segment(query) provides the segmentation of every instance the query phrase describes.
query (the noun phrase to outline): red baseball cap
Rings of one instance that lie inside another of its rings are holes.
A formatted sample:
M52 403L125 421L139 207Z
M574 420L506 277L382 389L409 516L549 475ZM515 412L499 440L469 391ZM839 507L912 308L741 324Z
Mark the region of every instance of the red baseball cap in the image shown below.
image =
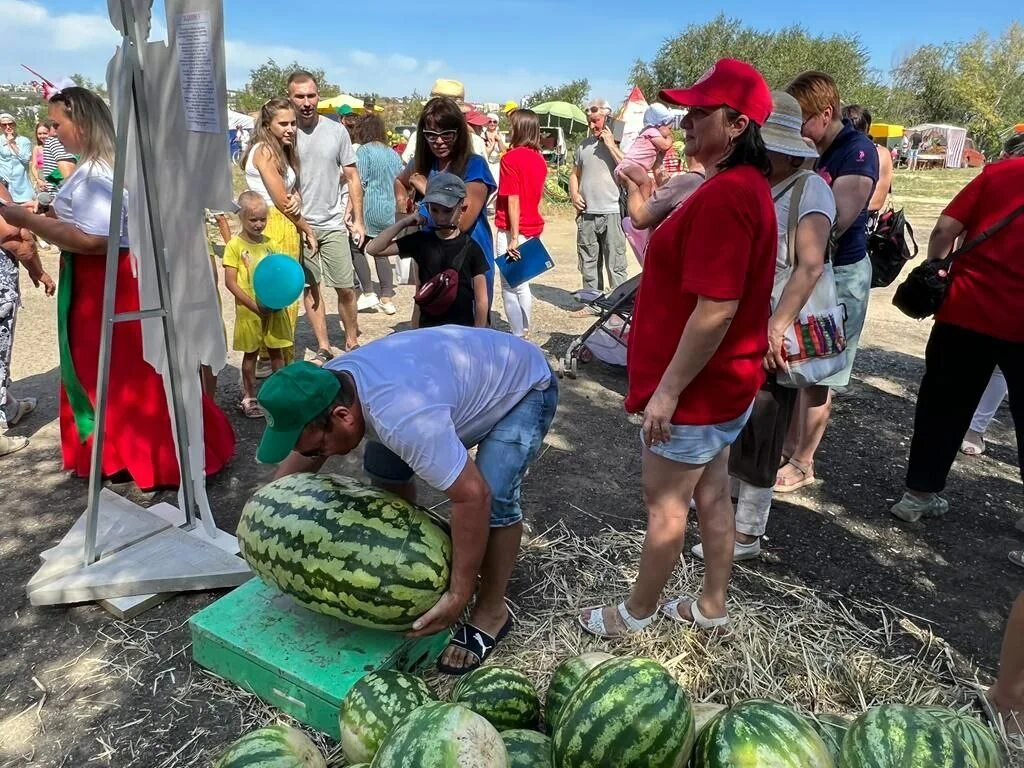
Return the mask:
M690 88L661 90L660 99L680 106L708 108L727 106L745 115L759 126L764 124L772 110L773 103L770 89L760 72L746 62L726 58L715 62Z
M484 126L488 125L489 121L488 117L484 114L476 110L473 110L466 113L465 118L469 125Z

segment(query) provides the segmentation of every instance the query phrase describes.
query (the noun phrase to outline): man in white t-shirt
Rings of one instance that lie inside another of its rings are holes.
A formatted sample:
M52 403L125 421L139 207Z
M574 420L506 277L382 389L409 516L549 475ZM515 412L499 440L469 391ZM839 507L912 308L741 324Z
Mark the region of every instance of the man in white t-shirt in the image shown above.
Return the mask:
M288 96L296 111L297 122L296 145L301 167L299 191L302 199L302 215L310 223L319 242L316 253L302 252L307 286L304 292L305 310L318 344L317 363L323 364L332 358L321 286L332 287L337 291L339 313L345 334L345 351L358 347L358 322L353 260L349 244L349 236L358 245L362 245L365 235L362 200L362 187L350 138L345 126L318 115L318 86L313 76L306 71L297 71L288 76ZM342 195L342 183L348 187L347 204Z
M443 672L459 675L481 664L512 626L504 595L519 550L522 531L520 485L530 463L535 459L554 416L558 399L558 382L539 347L510 335L489 329L448 325L391 335L329 362L322 369L302 361L283 368L266 380L258 396L268 424L256 456L263 463L280 463L275 476L319 471L329 456L349 454L366 438L364 469L374 483L415 502L414 474L453 501L451 516L453 555L450 587L438 603L415 622L411 636L433 635L456 622L481 581L469 620L460 626L437 666ZM468 447L478 447L475 461L469 456Z

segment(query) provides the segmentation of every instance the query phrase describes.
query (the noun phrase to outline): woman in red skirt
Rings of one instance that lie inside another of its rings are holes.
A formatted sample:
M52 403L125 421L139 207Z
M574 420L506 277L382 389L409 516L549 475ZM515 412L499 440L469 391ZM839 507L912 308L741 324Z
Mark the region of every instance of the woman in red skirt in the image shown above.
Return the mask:
M114 129L109 109L99 97L84 88L70 87L54 95L49 102L49 117L57 124L57 135L67 150L79 156L78 169L66 180L47 215L34 214L24 207L0 206L0 213L11 225L25 228L62 249L58 296L58 324L60 355L60 425L64 468L82 477L89 476L97 388L107 245L113 191ZM127 472L140 488L176 487L181 481L162 376L143 359L141 322L133 321L114 324L102 462L103 476L115 476ZM234 453L235 438L229 422L213 401L204 396L205 472L210 476L221 469ZM127 236L127 200L122 215L115 304L117 314L139 310L139 285L133 269Z

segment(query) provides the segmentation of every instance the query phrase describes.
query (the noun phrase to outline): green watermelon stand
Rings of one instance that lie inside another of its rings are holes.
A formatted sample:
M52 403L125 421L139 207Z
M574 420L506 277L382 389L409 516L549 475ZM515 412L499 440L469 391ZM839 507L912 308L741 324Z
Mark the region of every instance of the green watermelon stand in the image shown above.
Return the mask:
M192 616L190 623L194 660L208 670L243 687L303 723L336 739L340 738L338 716L341 701L354 683L371 671L391 668L415 673L433 663L445 648L451 635L446 632L416 640L408 640L400 633L366 629L309 611L256 577Z

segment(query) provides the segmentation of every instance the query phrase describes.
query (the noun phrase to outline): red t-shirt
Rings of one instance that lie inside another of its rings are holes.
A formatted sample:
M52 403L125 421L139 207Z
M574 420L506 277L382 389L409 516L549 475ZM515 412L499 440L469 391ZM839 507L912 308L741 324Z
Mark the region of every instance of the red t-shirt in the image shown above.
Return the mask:
M509 227L508 212L508 196L518 194L520 203L519 233L527 237L540 236L544 227L544 221L539 210L547 174L547 165L541 153L528 147L515 147L504 154L501 159L495 214L495 225L497 229L507 231Z
M951 324L1007 341L1018 343L1024 342L1024 213L994 235L954 261L947 297L936 315L937 321ZM965 225L968 240L984 232L1024 203L1024 158L1009 158L989 165L952 200L943 213Z
M740 300L736 314L717 351L681 395L671 423L693 425L721 424L737 418L749 407L764 380L762 361L767 349L767 329L777 250L776 216L768 180L751 166L740 166L718 173L707 180L653 232L649 243L628 346L628 369L629 385L625 405L627 412L641 412L658 386L678 346L682 334L699 296L717 300Z

